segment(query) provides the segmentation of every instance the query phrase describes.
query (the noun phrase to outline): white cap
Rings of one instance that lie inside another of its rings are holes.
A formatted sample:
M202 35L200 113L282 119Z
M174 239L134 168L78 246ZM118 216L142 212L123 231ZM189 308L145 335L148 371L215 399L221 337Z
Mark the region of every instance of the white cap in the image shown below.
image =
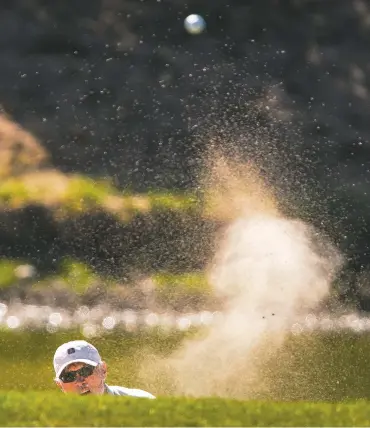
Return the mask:
M98 351L94 346L87 342L83 340L75 340L62 344L55 352L53 361L55 373L57 378L61 375L62 371L69 365L73 363L80 362L95 366L102 362L101 358Z

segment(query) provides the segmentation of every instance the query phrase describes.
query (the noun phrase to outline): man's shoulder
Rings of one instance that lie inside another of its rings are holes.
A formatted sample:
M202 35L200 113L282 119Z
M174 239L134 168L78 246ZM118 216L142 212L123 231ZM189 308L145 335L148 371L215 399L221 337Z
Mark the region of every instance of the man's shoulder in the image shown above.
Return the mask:
M126 387L119 386L113 385L115 386L106 385L106 391L108 395L114 395L127 396L143 398L150 398L154 399L156 397L155 396L143 390L139 389L126 388Z

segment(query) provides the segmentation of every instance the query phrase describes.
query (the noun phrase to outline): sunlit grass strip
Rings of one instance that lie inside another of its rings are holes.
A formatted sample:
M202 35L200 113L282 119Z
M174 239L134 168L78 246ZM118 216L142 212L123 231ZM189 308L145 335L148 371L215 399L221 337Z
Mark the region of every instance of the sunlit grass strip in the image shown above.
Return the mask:
M0 425L5 426L167 426L302 426L366 426L370 425L369 402L363 401L347 403L312 403L248 402L217 398L192 399L188 398L159 398L155 400L105 396L95 396L83 397L63 396L60 392L50 393L12 393L0 393Z
M151 192L140 194L119 191L109 181L101 180L94 180L88 177L80 175L67 175L54 170L49 171L39 172L6 179L0 183L0 207L11 209L20 208L30 204L41 204L57 211L61 214L67 214L80 213L99 209L118 216L122 219L128 220L136 213L148 213L153 210L169 210L185 212L199 209L199 199L191 193L167 192Z
M0 181L0 209L17 209L33 204L38 204L47 207L58 217L64 217L99 210L116 216L122 221L130 221L135 214L149 214L156 211L173 211L186 214L192 214L209 220L230 221L230 213L235 216L235 209L230 206L230 199L227 195L211 191L198 192L186 191L149 190L142 193L136 193L130 190L121 191L115 187L110 179L102 179L96 180L90 177L78 174L65 174L53 169L24 174L19 176L5 178Z

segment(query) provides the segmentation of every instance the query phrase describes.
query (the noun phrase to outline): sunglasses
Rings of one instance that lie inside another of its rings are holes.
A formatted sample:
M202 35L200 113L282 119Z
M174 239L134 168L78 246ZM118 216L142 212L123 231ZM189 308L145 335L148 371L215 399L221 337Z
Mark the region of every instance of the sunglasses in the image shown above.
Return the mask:
M78 375L84 378L86 378L92 375L95 369L95 367L88 365L86 365L75 371L71 371L63 372L60 376L60 380L64 383L70 383L76 381Z

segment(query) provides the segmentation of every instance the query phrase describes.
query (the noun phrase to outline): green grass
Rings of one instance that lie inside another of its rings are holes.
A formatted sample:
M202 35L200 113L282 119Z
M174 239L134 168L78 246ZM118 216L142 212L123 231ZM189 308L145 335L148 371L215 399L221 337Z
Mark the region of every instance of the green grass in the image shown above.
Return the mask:
M32 392L24 393L0 393L0 426L164 426L168 427L177 426L293 426L368 426L370 422L369 402L329 403L311 403L247 402L217 398L206 398L200 399L177 397L168 398L160 397L154 400L106 396L77 397L61 395L63 393L42 393Z
M334 402L370 399L370 378L369 374L370 334L357 335L358 334L306 334L299 337L290 337L283 349L274 355L261 366L263 376L269 388L259 395L259 399L282 401L329 401ZM110 333L90 339L99 349L108 366L108 383L145 389L156 395L168 396L177 393L171 373L161 369L159 362L181 346L185 338L197 336L205 331L171 332L165 334L155 330L146 332L130 333L114 330ZM2 371L0 378L0 390L6 391L13 390L23 391L27 390L50 391L54 390L52 360L55 349L62 343L69 340L84 337L79 330L59 332L52 334L40 331L7 331L0 331L0 366ZM250 377L248 372L239 372L238 378L232 380L241 384ZM149 363L153 375L148 374L147 370L141 371Z
M370 399L370 378L369 374L370 360L370 333L358 334L352 332L332 333L323 333L317 332L312 334L305 334L291 338L276 356L271 358L267 365L265 373L270 379L270 395L276 399L292 400L296 399L313 401L324 400L338 401L345 400L356 400L365 398Z

